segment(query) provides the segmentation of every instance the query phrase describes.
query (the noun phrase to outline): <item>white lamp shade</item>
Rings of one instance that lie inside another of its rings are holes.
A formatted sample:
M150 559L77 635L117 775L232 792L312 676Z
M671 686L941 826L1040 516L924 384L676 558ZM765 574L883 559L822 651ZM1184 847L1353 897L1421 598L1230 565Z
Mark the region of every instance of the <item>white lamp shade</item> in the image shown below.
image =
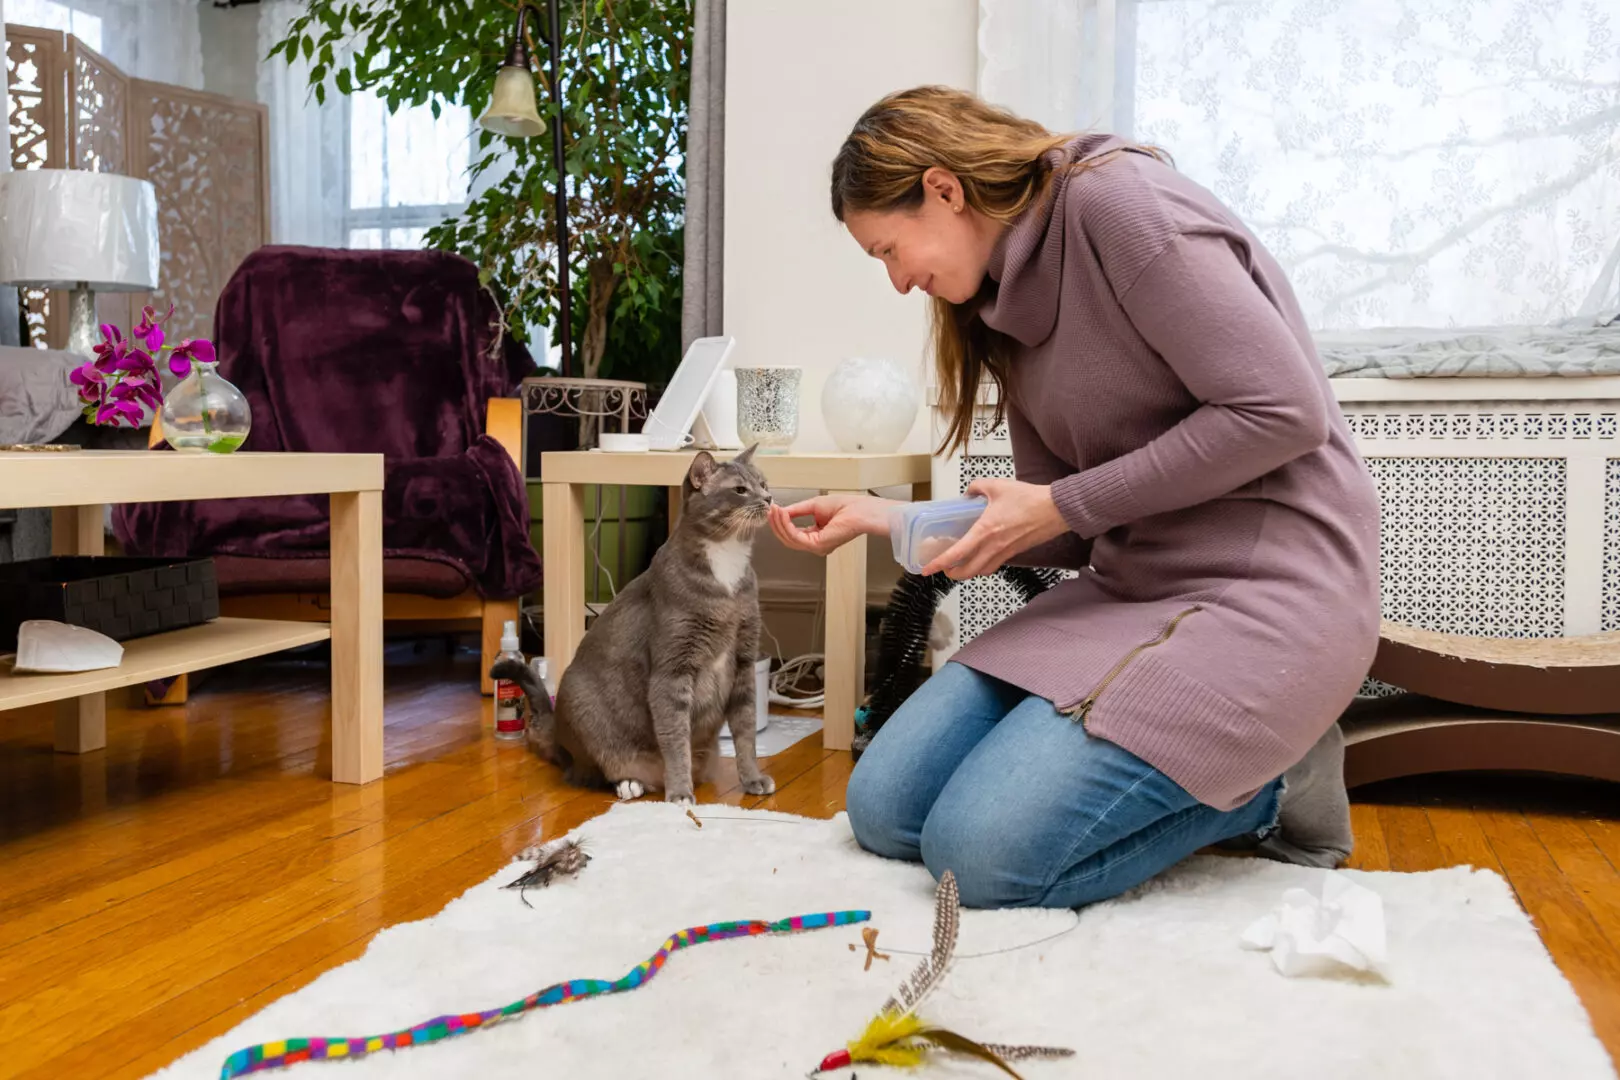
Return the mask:
M545 126L538 113L533 75L524 67L503 66L497 74L489 108L478 122L482 127L495 133L515 137L532 137L545 132Z
M148 291L157 288L159 273L159 247L155 190L149 181L106 173L41 169L0 173L0 281L13 284L70 289L83 283L96 292Z

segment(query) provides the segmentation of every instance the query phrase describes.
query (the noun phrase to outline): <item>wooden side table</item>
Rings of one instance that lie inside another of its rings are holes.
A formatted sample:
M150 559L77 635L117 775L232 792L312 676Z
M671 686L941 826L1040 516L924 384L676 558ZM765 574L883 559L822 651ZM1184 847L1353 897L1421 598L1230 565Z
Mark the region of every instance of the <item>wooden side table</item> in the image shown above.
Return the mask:
M559 680L585 633L585 579L588 554L585 544L584 486L590 485L664 486L678 502L680 486L695 455L691 452L604 453L596 450L544 453L540 461L543 488L545 649L554 674ZM830 749L848 749L853 741L855 711L862 697L865 678L865 623L867 543L864 537L845 545L826 559L826 580L824 745ZM927 498L932 458L926 454L808 454L760 455L754 460L774 489L810 489L832 494L868 492L877 488L912 485L914 497Z
M53 551L57 554L103 555L105 506L112 503L313 494L330 494L332 623L223 618L207 624L130 640L118 668L74 674L14 674L8 661L0 663L0 712L57 700L56 749L78 754L105 747L105 691L331 639L332 651L333 780L361 785L382 776L382 521L383 457L375 454L239 453L225 455L131 451L83 451L57 453L0 452L0 508L53 508Z

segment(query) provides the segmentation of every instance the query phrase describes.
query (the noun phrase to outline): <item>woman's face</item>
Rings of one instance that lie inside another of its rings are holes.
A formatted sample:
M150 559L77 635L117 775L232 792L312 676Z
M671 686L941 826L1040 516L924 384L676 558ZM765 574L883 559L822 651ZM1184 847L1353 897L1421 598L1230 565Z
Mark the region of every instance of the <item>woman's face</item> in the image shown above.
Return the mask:
M904 295L915 288L958 305L976 296L985 274L989 257L1003 226L965 206L961 185L951 172L933 167L923 176L924 198L919 207L889 211L849 211L845 216L845 226L864 251L883 262L894 288Z

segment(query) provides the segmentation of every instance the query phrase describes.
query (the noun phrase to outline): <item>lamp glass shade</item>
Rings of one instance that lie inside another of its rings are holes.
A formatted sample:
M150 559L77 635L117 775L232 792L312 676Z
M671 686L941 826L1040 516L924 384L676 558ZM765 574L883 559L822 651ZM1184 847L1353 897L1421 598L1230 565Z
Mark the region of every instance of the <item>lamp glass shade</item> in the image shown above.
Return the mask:
M530 137L542 134L546 127L537 110L534 78L527 68L509 65L501 68L496 77L490 106L478 122L483 128L499 134L515 137Z
M0 173L0 281L13 284L70 289L83 284L97 292L151 291L158 286L160 254L155 190L149 181L106 173L40 169Z

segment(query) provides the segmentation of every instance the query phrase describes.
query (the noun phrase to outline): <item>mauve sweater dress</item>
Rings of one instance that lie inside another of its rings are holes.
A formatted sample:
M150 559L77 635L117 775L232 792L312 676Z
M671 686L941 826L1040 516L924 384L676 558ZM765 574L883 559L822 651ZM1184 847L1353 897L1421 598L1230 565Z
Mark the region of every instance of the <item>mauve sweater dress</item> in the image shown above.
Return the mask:
M954 659L1052 701L1095 735L1132 751L1212 808L1232 810L1300 759L1346 708L1370 666L1378 636L1378 502L1281 267L1213 195L1150 155L1123 151L1076 173L1058 167L1050 194L1009 228L994 251L976 317L1015 342L1006 412L1018 479L1048 485L1071 532L1014 560L1081 571L964 646ZM1060 166L1122 147L1115 137L1087 134L1052 155Z

